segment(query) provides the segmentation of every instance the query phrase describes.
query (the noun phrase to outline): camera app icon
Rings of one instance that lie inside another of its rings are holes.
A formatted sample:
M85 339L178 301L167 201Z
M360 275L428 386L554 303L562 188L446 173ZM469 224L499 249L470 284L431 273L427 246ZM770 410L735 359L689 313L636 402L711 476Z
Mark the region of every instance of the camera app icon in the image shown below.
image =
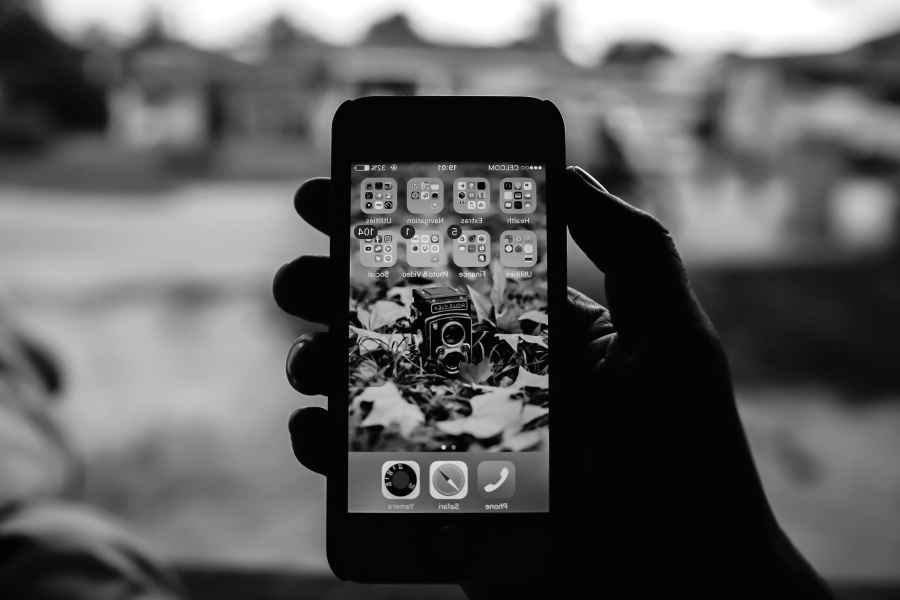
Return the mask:
M393 213L396 208L396 183L393 179L387 178L366 178L360 185L360 206L363 212L367 214L386 214Z
M381 472L383 485L382 492L384 497L390 499L398 498L409 499L414 499L418 497L420 492L420 471L418 463L411 461L401 461L391 460L383 463Z
M490 261L490 235L488 231L482 230L462 230L460 237L453 241L453 260L456 265L462 267L483 267L488 265Z
M533 267L538 261L536 236L533 231L525 230L511 230L503 232L501 238L503 241L503 246L500 253L500 260L502 265L506 267Z
M407 207L410 212L416 214L432 214L440 212L443 208L443 183L439 178L429 177L419 177L408 180L407 189Z
M499 201L501 209L504 213L519 214L528 214L533 213L536 207L536 186L533 180L529 178L507 178L501 181L502 190Z
M486 178L478 177L466 177L455 180L453 187L454 193L452 199L452 203L455 211L462 214L483 213L487 212L490 206L490 183Z
M382 230L374 238L364 239L360 239L360 248L359 255L361 264L366 267L373 268L389 267L395 265L398 253L396 243L398 232L387 230Z

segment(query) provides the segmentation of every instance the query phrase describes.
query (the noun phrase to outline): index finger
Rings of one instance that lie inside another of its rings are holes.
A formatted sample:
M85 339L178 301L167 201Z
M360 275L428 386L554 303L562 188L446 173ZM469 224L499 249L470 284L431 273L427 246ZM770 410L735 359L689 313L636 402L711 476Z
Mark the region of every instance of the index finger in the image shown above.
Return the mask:
M329 178L321 177L307 180L300 187L295 194L294 205L297 212L305 221L324 234L330 235L330 215L331 183Z

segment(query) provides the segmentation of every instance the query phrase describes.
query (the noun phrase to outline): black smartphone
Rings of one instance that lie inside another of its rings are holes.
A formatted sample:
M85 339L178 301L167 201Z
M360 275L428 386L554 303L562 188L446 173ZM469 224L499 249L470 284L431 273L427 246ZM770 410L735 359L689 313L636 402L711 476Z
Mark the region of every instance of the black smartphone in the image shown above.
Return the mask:
M550 346L549 320L561 326L566 295L565 230L560 189L565 160L564 124L552 102L522 97L371 97L344 102L333 121L331 257L334 277L328 288L332 296L329 410L335 465L328 479L327 547L329 563L338 577L363 582L445 582L530 580L547 574L561 520L573 489L560 478L558 490L551 487L551 473L562 474L563 444L549 452L550 399L558 434L566 418L563 398L566 363L563 344Z

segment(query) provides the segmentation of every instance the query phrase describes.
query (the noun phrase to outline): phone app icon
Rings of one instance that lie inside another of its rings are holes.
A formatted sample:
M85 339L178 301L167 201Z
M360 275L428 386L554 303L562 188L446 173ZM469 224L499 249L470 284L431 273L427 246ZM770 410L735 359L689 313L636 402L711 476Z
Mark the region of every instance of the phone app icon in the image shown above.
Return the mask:
M439 500L456 499L464 498L468 491L468 472L466 463L462 461L436 461L431 464L429 476L430 480L430 491L432 497Z
M385 190L393 190L397 183L392 179L388 178L366 178L360 185L360 206L363 212L367 214L389 214L394 212L396 208L396 203L393 197L393 193L385 192Z
M444 262L444 245L441 231L421 231L410 239L405 240L407 253L406 260L410 266L421 267L435 266L437 264Z
M516 177L502 179L501 186L503 190L501 200L501 209L504 213L519 214L528 214L533 213L536 207L535 196L536 186L533 179Z
M462 230L461 235L453 245L453 261L457 266L464 267L483 267L489 264L490 260L489 250L491 241L489 232L484 230Z
M433 214L439 212L443 209L443 202L444 188L442 180L432 177L419 177L410 179L407 185L407 207L410 212L416 214Z
M510 461L483 461L478 466L478 490L480 495L485 498L498 499L506 499L515 495L516 487L516 472L514 463Z
M409 499L418 498L420 491L420 474L419 465L413 461L401 461L391 460L384 463L382 467L382 492L385 498L392 499L398 498Z
M490 183L486 178L478 177L465 177L456 179L452 188L454 192L451 199L454 209L458 213L468 214L477 213L484 213L488 211L490 204Z
M383 230L378 235L373 238L360 240L360 250L359 255L361 264L366 267L373 268L391 266L394 264L396 256L396 246L392 243L387 243L394 240L397 233L389 230Z
M502 237L504 244L500 256L500 262L505 267L529 267L534 266L537 262L537 251L538 247L536 243L528 243L537 239L536 235L533 231L525 230L511 230L503 232Z

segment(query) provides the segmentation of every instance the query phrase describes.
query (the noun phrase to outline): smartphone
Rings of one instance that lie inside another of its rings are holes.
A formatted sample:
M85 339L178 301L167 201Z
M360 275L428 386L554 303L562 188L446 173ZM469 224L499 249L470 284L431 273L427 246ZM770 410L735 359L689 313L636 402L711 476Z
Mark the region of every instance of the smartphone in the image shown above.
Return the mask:
M327 548L329 563L339 578L363 582L430 582L521 581L544 575L539 565L549 565L564 512L572 510L572 482L563 481L563 444L549 452L550 400L557 434L564 438L566 362L563 346L550 348L549 321L562 325L565 296L565 229L560 188L565 159L564 124L552 102L522 97L371 97L344 102L333 120L331 258L335 276L328 293L332 294L329 408L331 451L337 463L328 479Z

